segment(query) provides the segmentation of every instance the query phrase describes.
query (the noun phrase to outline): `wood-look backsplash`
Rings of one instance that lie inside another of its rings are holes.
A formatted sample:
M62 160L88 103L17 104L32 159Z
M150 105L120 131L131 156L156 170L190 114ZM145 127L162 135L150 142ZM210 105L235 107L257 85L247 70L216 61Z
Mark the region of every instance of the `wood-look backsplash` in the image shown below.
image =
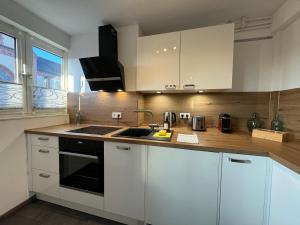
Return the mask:
M269 128L278 108L278 98L279 92L245 93L230 93L226 92L222 93L184 94L138 94L133 92L111 93L100 92L96 93L86 93L81 96L81 105L82 123L89 123L126 126L136 126L151 123L150 115L132 112L137 109L149 109L153 110L154 116L154 122L162 124L163 112L168 111L174 111L177 115L177 125L182 126L188 126L191 122L179 119L179 112L189 112L193 115L206 115L207 127L212 127L217 126L218 115L222 112L229 113L232 117L232 124L234 129L247 131L246 123L253 112L257 112L264 124L264 128ZM293 138L300 139L300 89L294 89L280 92L279 111L279 119L283 121L285 130L292 134ZM68 93L68 110L71 122L74 122L76 110L78 109L78 94ZM111 118L111 112L118 111L122 112L122 119L119 121Z
M218 115L223 112L228 113L232 116L232 122L233 128L241 130L247 130L246 124L247 120L251 117L251 113L256 112L267 127L269 123L269 101L270 97L269 93L205 93L201 94L164 94L160 95L154 94L144 94L144 107L153 110L155 122L162 123L163 116L163 112L168 111L176 112L177 118L177 125L184 126L188 125L192 120L187 121L179 119L179 112L188 112L192 115L202 115L206 116L207 127L217 127ZM145 123L151 122L149 116L145 116Z
M139 95L135 93L125 92L110 93L104 92L93 92L81 94L80 98L81 106L81 119L82 123L103 124L111 125L130 126L138 126L138 113L134 112L133 111L138 109ZM78 109L79 95L72 93L68 93L68 112L70 115L70 121L73 122L75 121L75 115ZM122 119L112 119L112 112L122 112Z
M277 95L280 94L279 99L279 118L283 123L284 129L289 132L291 137L296 139L300 139L300 89L293 89L292 90L282 91L280 93L276 92ZM275 103L276 101L278 96L275 95ZM275 109L276 111L276 106Z

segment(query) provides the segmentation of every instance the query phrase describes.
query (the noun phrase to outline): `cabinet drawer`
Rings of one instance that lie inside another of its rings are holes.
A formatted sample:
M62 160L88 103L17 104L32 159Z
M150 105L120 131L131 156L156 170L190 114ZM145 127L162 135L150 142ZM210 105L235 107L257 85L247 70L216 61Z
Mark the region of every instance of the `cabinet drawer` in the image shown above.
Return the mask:
M31 139L32 145L45 146L55 148L59 149L58 148L58 137L42 135L31 135Z
M33 145L32 148L32 168L42 170L51 172L55 173L59 173L59 157L58 150L54 148L53 148L38 146Z
M98 195L93 194L75 190L66 188L60 187L61 199L71 202L76 203L90 207L103 210L103 197Z
M32 169L33 179L33 191L37 192L38 193L43 194L54 197L58 198L60 197L59 182L59 175L54 173L44 171L40 170Z

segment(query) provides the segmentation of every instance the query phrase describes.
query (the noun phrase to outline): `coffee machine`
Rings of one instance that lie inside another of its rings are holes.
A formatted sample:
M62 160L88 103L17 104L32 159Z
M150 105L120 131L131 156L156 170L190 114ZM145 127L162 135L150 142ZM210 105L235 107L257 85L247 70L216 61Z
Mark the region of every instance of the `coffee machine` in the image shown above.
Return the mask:
M229 114L225 113L221 113L219 116L218 127L219 130L224 133L231 133L231 116Z

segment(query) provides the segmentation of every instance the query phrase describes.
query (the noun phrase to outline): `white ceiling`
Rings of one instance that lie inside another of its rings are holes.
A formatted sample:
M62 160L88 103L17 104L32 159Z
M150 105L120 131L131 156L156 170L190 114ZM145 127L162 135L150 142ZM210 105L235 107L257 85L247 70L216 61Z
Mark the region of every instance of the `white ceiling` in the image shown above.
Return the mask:
M145 34L153 34L178 30L222 23L230 20L234 20L242 16L252 17L271 16L274 11L286 0L25 0L14 0L29 10L71 35L79 34L96 31L98 26L109 23L117 27L125 25L140 24L142 29Z

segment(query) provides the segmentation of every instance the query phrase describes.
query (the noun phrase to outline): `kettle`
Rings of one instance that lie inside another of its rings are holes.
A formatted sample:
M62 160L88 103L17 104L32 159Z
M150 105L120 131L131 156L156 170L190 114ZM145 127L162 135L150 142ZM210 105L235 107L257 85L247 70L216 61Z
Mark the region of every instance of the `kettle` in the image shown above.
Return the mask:
M164 112L163 115L163 122L169 121L168 122L170 123L170 127L174 127L172 126L176 125L176 114L173 112Z

